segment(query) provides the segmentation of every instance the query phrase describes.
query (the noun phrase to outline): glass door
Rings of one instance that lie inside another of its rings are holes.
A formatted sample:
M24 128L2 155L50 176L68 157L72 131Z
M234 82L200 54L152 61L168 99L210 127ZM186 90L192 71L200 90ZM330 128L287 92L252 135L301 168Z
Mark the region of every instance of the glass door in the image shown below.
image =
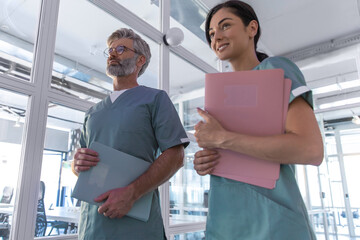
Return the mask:
M347 191L344 198L348 201L348 208L346 212L345 216L351 224L349 224L349 230L352 236L360 237L360 222L359 218L360 198L360 193L358 183L360 179L359 175L360 163L360 129L359 128L355 129L349 129L343 130L338 132L339 136L339 140L341 144L342 148L343 171L346 177L347 185Z
M321 194L324 196L325 209L327 205L334 223L333 230L332 232L330 227L330 233L337 233L340 239L343 237L360 237L359 209L360 203L360 195L357 188L359 180L357 172L360 166L359 158L360 160L360 129L352 127L351 125L342 125L327 131L325 135L326 163L327 169L321 168L323 164L319 169L321 173L320 175L322 190Z

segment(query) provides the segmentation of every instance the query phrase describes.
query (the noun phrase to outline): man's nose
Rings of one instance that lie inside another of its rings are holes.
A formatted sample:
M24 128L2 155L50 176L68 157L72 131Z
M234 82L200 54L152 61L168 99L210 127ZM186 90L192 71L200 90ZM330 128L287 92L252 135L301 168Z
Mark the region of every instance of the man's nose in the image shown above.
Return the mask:
M112 51L110 51L109 56L109 57L113 56L117 56L117 52L116 49L112 48Z

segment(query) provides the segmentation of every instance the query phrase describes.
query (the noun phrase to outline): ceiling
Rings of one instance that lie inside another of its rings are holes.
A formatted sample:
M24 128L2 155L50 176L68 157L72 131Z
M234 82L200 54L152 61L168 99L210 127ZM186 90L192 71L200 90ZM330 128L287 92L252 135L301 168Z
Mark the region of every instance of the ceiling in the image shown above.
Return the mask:
M293 52L342 37L360 33L360 0L347 0L343 1L335 0L291 0L273 0L269 1L259 0L243 0L252 6L257 14L262 29L261 48L271 55L286 55ZM224 2L213 0L202 0L209 8L218 2Z
M303 72L308 83L313 89L341 83L355 83L359 80L360 62L360 0L300 0L296 1L282 0L244 0L253 6L258 16L262 30L262 35L258 46L259 50L266 52L269 56L278 55L287 56L297 63ZM126 25L115 19L91 4L84 0L60 0L60 8L56 47L56 58L58 62L67 66L66 71L60 73L69 77L79 77L79 73L92 75L83 81L93 81L107 90L111 86L111 80L104 75L105 61L102 55L102 51L106 46L104 39L115 29ZM203 30L203 23L207 10L223 0L171 0L172 6L171 12L172 20L171 26L181 26L185 34L185 39L182 45L198 56L202 56L205 61L209 59L209 64L213 64L215 58L204 41ZM40 0L2 0L0 4L0 40L10 39L23 47L34 41ZM324 118L328 120L338 118L349 118L353 113L360 114L360 106L350 101L351 108L332 106L328 107L337 111L322 110L318 105L342 100L359 93L359 87L355 86L348 89L341 88L315 95L316 110L324 113ZM172 57L171 88L171 94L183 93L195 88L203 86L203 72L194 70L190 64L176 63L182 59ZM115 0L149 23L158 25L159 21L158 10L159 1L151 0ZM158 67L158 44L148 39L154 56L145 76L141 79L147 85L156 86ZM184 72L192 72L191 76L184 78ZM176 68L177 65L185 67Z
M301 69L310 88L314 89L315 112L322 113L325 122L344 121L350 121L353 114L360 115L360 83L360 0L348 0L344 1L332 0L303 0L299 1L279 0L264 1L260 0L243 0L253 7L258 17L261 26L262 34L257 48L271 56L285 56L293 60ZM201 0L209 9L222 1L218 0Z

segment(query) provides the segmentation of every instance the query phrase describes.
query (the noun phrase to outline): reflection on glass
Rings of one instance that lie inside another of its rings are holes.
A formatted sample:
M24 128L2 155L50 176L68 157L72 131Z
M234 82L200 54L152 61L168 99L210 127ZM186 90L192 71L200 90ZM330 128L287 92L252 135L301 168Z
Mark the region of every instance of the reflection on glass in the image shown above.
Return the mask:
M160 29L160 15L159 0L138 0L134 1L122 0L114 0L132 12L157 29Z
M182 46L206 62L213 67L217 69L217 59L214 53L210 48L206 40L205 33L205 19L207 12L204 6L199 3L202 1L197 1L193 0L189 1L185 1L171 0L171 8L170 27L178 27L183 31L184 35L184 40L181 45Z
M184 167L179 170L170 180L170 186L169 190L170 198L170 224L177 224L206 221L206 219L208 208L208 199L209 183L210 179L208 175L203 177L197 174L193 166L194 155L196 151L200 150L196 143L191 142L189 146L185 150L185 160Z
M26 115L26 111L28 98L27 96L22 95L2 89L0 89L0 169L0 239L8 239L11 226L13 225L12 221L12 217L16 195L19 166L21 154L21 144L23 132L23 128Z
M186 124L193 124L193 120L189 119L197 116L194 115L194 107L203 107L204 88L204 84L205 73L192 65L186 61L174 54L170 52L170 97L174 103L187 104L186 108L188 112L185 114L190 114ZM179 113L181 118L183 116Z
M172 53L170 53L170 97L179 99L180 97L182 100L185 96L186 100L204 96L205 77L205 73L197 68L193 65L183 59Z
M14 0L10 1L1 1L0 4L0 73L12 76L21 79L29 81L33 57L33 51L36 34L36 30L38 21L38 16L40 8L40 0L30 0L26 1L20 0Z
M198 113L197 110L198 107L203 109L204 107L204 97L201 97L197 98L189 100L183 102L184 106L183 108L184 122L184 127L186 131L192 131L194 130L194 126L200 121L203 120Z
M79 207L80 203L77 199L71 198L71 194L77 179L71 170L71 161L75 150L78 146L82 124L84 117L84 113L79 111L51 103L49 106L43 156L40 189L43 194L39 194L37 219L36 226L36 232L37 236L43 236L65 234L76 233L80 211ZM48 225L41 225L45 218Z
M107 94L113 90L112 79L106 75L106 59L103 54L104 49L108 47L106 43L108 37L116 30L120 28L128 28L128 26L113 17L86 0L62 0L60 4L55 51L55 55L53 67L52 87L72 95L90 101L97 102L103 99ZM148 38L141 36L149 44L152 55L151 61L146 71L139 79L139 84L156 88L158 85L158 70L159 46ZM78 16L81 12L81 17Z
M171 235L171 240L204 240L205 238L205 233L204 231L201 231L197 232L186 233L175 235Z

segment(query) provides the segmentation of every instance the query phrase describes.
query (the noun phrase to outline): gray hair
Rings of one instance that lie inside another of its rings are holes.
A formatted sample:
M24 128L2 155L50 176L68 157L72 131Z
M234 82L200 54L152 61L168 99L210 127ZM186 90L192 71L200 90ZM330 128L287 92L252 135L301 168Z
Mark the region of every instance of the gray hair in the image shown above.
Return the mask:
M137 53L145 56L146 60L145 64L142 67L139 72L138 76L139 76L144 73L145 70L150 62L151 54L149 46L146 42L146 41L142 39L139 35L134 32L133 30L125 28L121 28L112 33L108 38L107 41L108 46L110 46L112 42L119 39L124 38L132 39L133 41L133 47L136 52Z

